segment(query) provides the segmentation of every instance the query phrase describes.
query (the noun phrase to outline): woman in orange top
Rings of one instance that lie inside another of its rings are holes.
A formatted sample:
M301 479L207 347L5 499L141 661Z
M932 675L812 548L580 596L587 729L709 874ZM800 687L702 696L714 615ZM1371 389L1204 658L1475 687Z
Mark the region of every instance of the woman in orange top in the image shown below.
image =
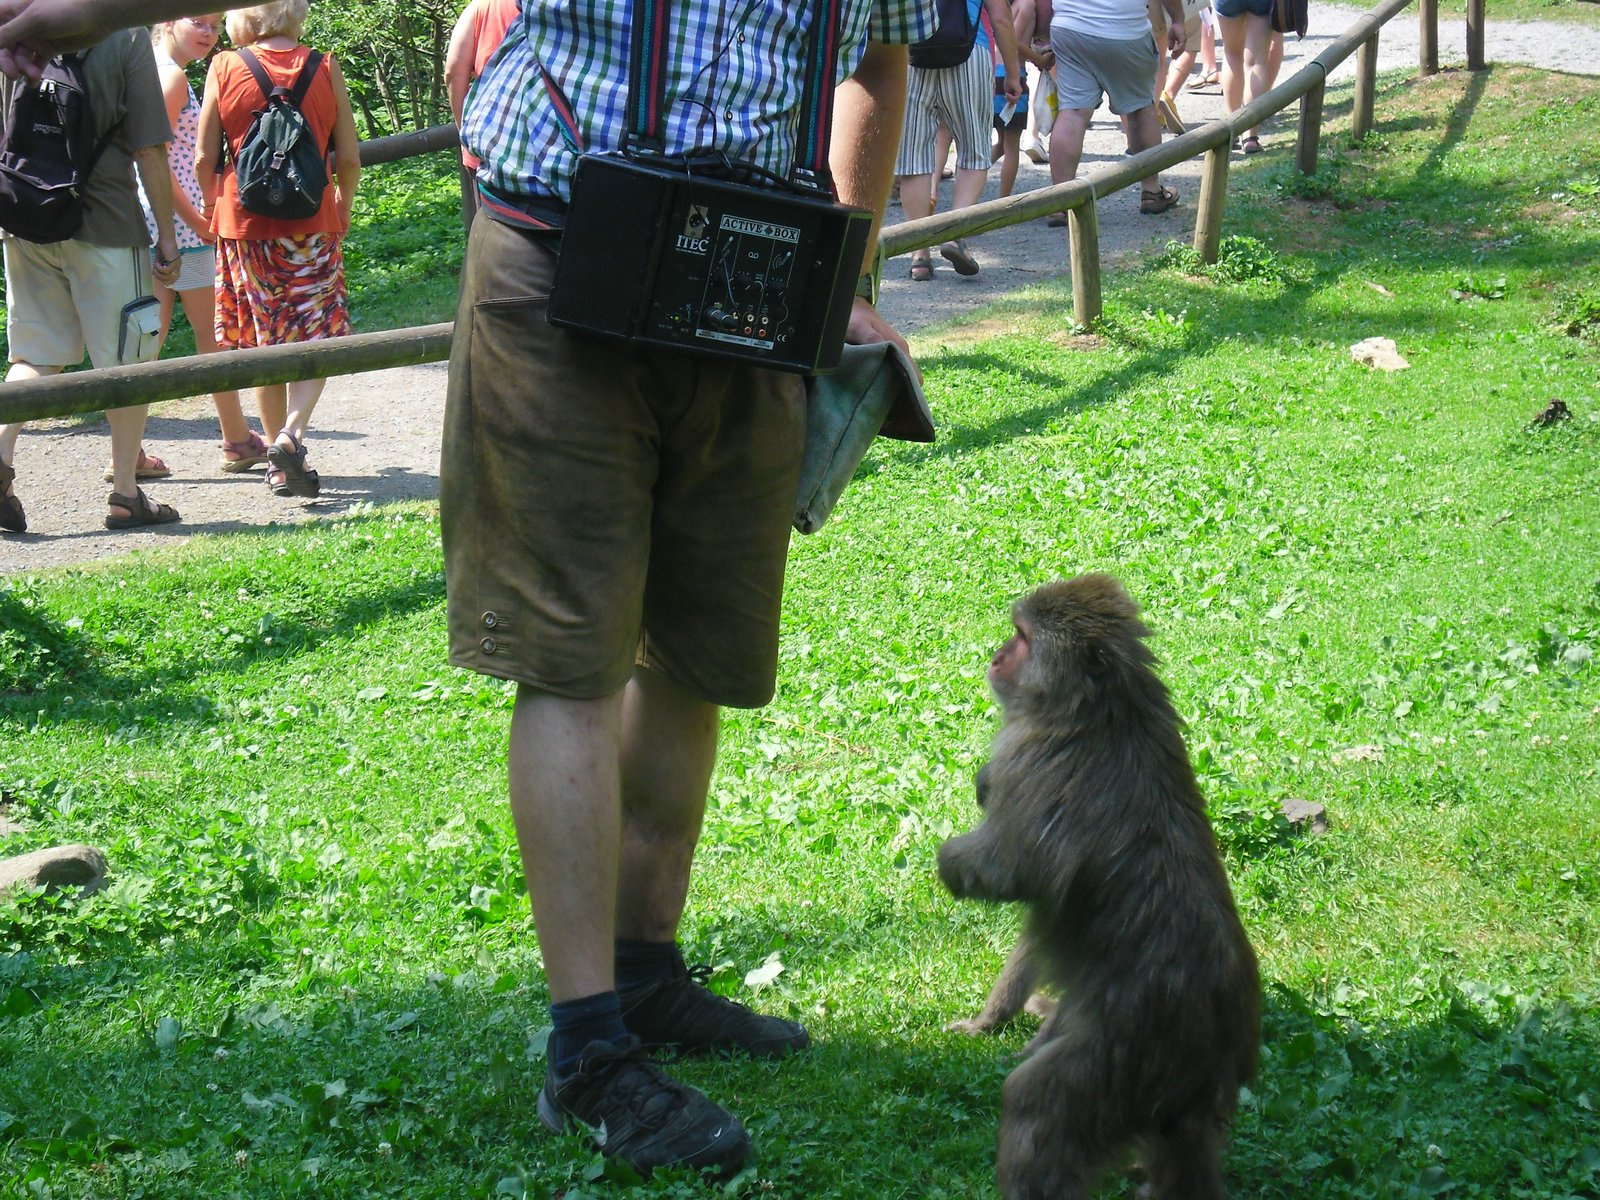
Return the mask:
M330 55L323 58L301 108L319 145L332 145L333 165L319 212L297 221L263 216L241 208L231 160L219 175L225 138L230 150L238 146L264 102L261 88L238 53L221 53L211 63L201 108L196 170L217 250L215 326L218 346L223 349L271 345L346 335L350 328L341 248L360 172L359 146L350 99L339 67ZM321 490L318 474L306 466L303 437L326 380L315 379L257 388L257 405L269 438L267 483L275 495L314 497ZM291 88L312 50L299 42L309 0L280 0L227 13L227 33L237 47L249 47L275 85Z

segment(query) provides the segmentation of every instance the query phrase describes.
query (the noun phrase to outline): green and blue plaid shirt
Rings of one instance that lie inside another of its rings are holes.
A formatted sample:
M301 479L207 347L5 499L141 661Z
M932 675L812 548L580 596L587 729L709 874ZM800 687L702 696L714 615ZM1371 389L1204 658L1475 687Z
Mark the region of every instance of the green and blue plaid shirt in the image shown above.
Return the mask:
M580 150L567 139L540 70L541 64L568 101L586 151L618 149L625 129L632 0L524 0L522 13L472 89L463 118L462 143L482 160L478 178L505 197L568 197ZM666 154L720 153L786 175L794 152L805 73L804 63L813 5L779 0L684 0L671 6L672 33L667 85ZM837 78L847 78L858 66L868 40L905 45L931 35L936 15L933 0L845 0Z

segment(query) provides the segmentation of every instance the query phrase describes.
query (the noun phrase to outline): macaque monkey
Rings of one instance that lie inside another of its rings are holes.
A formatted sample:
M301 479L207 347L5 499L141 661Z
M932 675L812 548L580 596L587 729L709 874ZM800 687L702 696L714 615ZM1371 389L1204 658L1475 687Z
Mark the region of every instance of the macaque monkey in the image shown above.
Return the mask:
M1088 575L1042 587L1014 606L1015 633L993 657L987 674L1005 717L976 785L984 819L974 832L947 840L938 853L940 877L955 896L1027 904L1027 928L1007 970L1014 973L1001 1007L1014 1006L1032 990L1032 970L1061 997L1024 1058L1005 1080L997 1156L998 1185L1005 1200L1078 1200L1089 1195L1101 1171L1135 1148L1156 1200L1214 1200L1225 1196L1220 1155L1241 1086L1253 1078L1258 1054L1260 989L1256 959L1240 922L1169 695L1156 672L1136 603L1113 577Z

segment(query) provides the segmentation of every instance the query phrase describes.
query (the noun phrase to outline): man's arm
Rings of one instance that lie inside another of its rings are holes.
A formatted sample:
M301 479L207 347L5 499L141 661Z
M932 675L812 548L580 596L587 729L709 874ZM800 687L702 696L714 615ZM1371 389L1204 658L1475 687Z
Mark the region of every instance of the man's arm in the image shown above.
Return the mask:
M152 272L158 281L169 286L178 278L180 254L176 243L173 210L172 178L165 143L136 149L132 154L157 227L156 245Z
M870 274L876 266L876 239L893 180L894 164L903 125L908 69L908 52L906 46L869 42L858 70L837 88L829 163L842 203L869 209L874 215L861 274ZM868 300L857 298L845 340L854 343L892 340L905 347L904 339L881 318Z
M42 64L58 54L91 45L117 30L185 16L205 15L209 10L197 6L194 0L0 0L0 72L13 77L37 78Z
M1181 54L1186 46L1187 39L1185 31L1186 19L1181 0L1163 0L1163 4L1169 20L1168 33L1168 49L1170 54L1174 56Z

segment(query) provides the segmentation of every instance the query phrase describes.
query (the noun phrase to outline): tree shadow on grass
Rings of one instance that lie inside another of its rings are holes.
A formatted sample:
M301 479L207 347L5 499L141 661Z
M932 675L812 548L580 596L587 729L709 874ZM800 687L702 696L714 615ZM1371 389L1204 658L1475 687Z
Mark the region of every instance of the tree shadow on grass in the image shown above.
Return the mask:
M318 980L242 989L233 1006L204 1020L171 1018L161 998L181 960L135 973L102 972L48 996L48 1007L13 1018L0 1050L21 1050L0 1083L0 1174L17 1179L31 1172L70 1195L109 1172L152 1195L180 1186L189 1195L321 1195L492 1196L501 1180L518 1179L527 1196L555 1196L594 1177L599 1159L577 1136L548 1137L532 1114L544 1067L536 1033L546 1016L537 970L524 956L501 974L468 971L414 984L371 979L340 985ZM1235 1123L1227 1166L1235 1195L1289 1200L1449 1194L1595 1196L1595 1115L1583 1081L1600 1052L1600 1013L1520 1008L1512 998L1480 990L1464 992L1440 1014L1404 1024L1323 1015L1305 997L1277 989L1267 996L1262 1070ZM1029 1028L982 1040L941 1032L950 1015L928 997L907 996L896 1028L834 1012L810 1053L776 1063L738 1059L674 1062L671 1072L737 1111L756 1143L753 1189L774 1194L850 1197L893 1195L990 1196L1001 1087ZM665 1179L640 1194L719 1195L714 1184ZM108 1003L115 1016L106 1035L88 1012ZM1101 1195L1133 1196L1132 1180L1113 1178ZM139 993L149 998L130 1022L126 1003Z
M1388 274L1408 256L1469 275L1493 270L1498 263L1549 272L1589 253L1600 255L1600 235L1576 239L1566 230L1559 239L1520 227L1513 236L1490 236L1490 227L1522 218L1521 212L1505 211L1506 192L1492 184L1468 185L1450 173L1446 162L1467 136L1491 82L1489 73L1474 73L1447 114L1379 120L1377 134L1442 127L1442 135L1407 179L1382 179L1381 189L1363 194L1333 183L1318 200L1297 199L1301 178L1288 163L1255 170L1264 184L1232 196L1224 236L1256 236L1271 246L1297 227L1290 205L1339 209L1352 227L1341 232L1338 251L1321 255L1316 277L1271 288L1213 282L1168 271L1140 271L1119 290L1109 311L1200 314L1183 334L1169 334L1141 345L1126 321L1109 332L1118 353L1115 365L1103 370L1093 348L1070 370L1031 368L1010 375L1018 391L1042 398L1022 403L989 420L944 422L935 445L898 448L893 461L913 465L1007 442L1074 411L1102 405L1180 373L1188 360L1228 338L1289 334L1342 348L1378 333L1398 341L1436 337L1440 317L1436 297L1394 299L1377 318L1357 306L1341 314L1311 304L1341 278ZM955 350L943 348L924 357L924 365L937 381L945 370L981 381L1004 366L980 346ZM970 318L979 325L1038 316L1039 298L1003 300ZM1571 165L1552 161L1538 178L1523 177L1545 195L1571 182ZM1416 86L1412 80L1391 82L1390 91ZM1441 235L1439 224L1466 223ZM938 346L938 330L921 335ZM1355 157L1368 152L1358 146L1346 153Z
M70 720L111 729L207 719L212 709L201 680L265 662L288 668L295 658L341 640L357 641L363 629L404 615L442 606L446 592L441 564L431 571L415 571L405 577L369 575L331 595L324 594L316 578L281 579L272 592L271 627L207 648L205 655L187 653L179 646L169 655L141 660L106 648L104 638L91 634L75 621L58 617L36 602L30 590L0 589L0 671L0 714L56 713L71 699ZM283 530L251 530L232 535L242 587L254 585L255 563L271 561L267 547ZM333 518L339 524L383 528L387 519L383 514ZM156 596L146 617L160 622L161 597ZM226 579L212 581L226 595ZM177 602L194 603L187 594Z

